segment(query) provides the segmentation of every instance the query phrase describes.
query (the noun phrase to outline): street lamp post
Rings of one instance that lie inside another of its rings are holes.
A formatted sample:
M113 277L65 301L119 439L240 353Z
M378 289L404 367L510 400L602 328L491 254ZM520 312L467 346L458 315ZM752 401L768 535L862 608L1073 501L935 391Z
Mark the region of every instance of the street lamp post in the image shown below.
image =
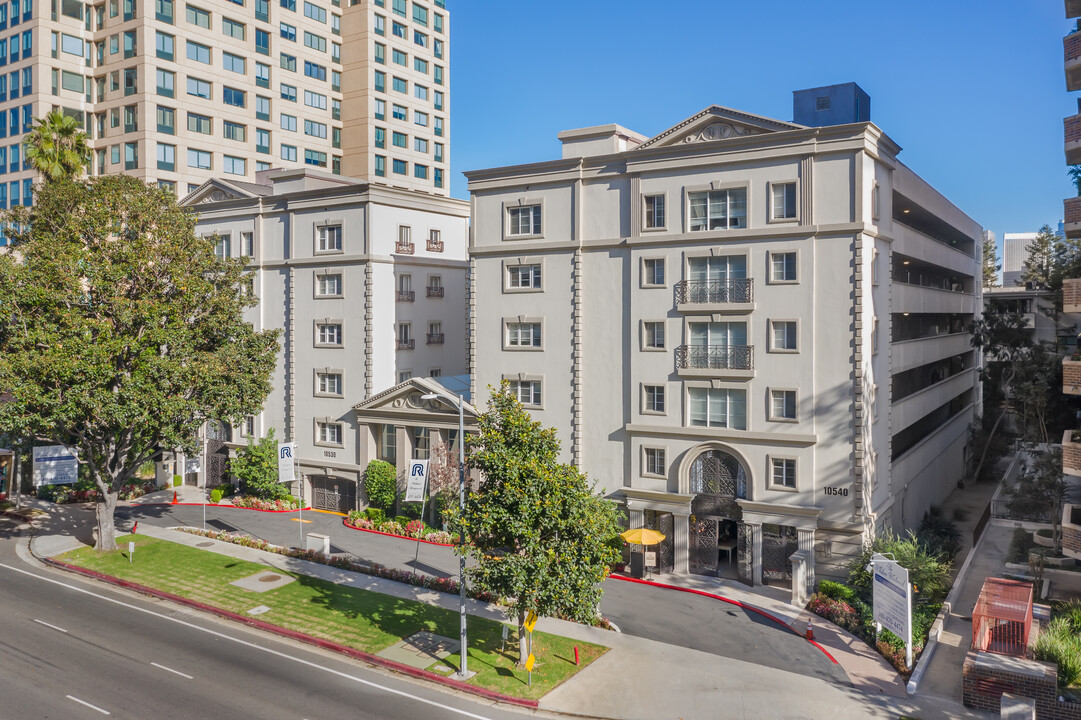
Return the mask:
M460 523L459 553L460 559L459 605L460 615L460 669L458 674L461 679L466 679L469 675L467 667L467 626L465 573L466 561L464 552L465 544L465 538L464 525ZM456 407L459 414L459 431L458 435L459 453L459 503L460 511L464 513L465 499L464 404L463 396L458 393ZM422 396L422 399L441 401L449 405L456 405L453 401L442 395L432 393Z

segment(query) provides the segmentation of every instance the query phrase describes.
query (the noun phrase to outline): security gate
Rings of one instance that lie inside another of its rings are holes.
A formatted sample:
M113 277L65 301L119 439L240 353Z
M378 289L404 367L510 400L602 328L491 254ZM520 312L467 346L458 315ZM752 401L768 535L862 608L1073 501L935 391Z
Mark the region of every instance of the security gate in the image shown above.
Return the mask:
M356 508L356 486L354 482L334 477L318 477L312 479L313 496L312 503L314 508L336 512L346 513Z
M798 550L798 541L796 527L762 524L762 565L763 581L776 583L790 587L792 578L792 568L790 556Z
M701 517L696 515L691 517L691 525L690 568L692 572L703 574L715 574L718 567L718 537L719 519L715 517Z

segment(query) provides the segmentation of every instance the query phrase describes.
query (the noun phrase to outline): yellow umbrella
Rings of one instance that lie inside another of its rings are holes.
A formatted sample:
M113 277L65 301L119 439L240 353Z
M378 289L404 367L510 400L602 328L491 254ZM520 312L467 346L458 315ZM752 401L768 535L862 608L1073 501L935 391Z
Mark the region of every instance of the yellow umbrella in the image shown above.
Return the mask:
M635 544L648 546L658 544L665 540L665 535L657 531L645 528L636 528L621 533L620 537L630 544Z

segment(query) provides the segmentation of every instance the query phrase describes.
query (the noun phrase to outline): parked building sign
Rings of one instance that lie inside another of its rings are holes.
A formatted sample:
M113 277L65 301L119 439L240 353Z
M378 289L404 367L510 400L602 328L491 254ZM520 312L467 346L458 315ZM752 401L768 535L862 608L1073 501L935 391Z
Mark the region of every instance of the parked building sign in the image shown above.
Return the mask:
M76 454L64 446L60 445L42 446L33 448L33 482L35 486L47 485L74 484L78 479L78 459Z

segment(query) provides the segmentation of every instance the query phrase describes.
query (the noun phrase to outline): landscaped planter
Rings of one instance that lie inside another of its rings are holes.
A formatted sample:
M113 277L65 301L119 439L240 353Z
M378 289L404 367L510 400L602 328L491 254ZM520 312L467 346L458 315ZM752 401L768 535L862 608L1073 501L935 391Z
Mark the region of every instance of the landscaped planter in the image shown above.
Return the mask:
M1063 360L1063 394L1081 395L1081 359L1070 359L1068 358Z
M1068 475L1081 477L1081 430L1065 430L1062 440L1062 448L1063 452L1062 459L1063 473Z

